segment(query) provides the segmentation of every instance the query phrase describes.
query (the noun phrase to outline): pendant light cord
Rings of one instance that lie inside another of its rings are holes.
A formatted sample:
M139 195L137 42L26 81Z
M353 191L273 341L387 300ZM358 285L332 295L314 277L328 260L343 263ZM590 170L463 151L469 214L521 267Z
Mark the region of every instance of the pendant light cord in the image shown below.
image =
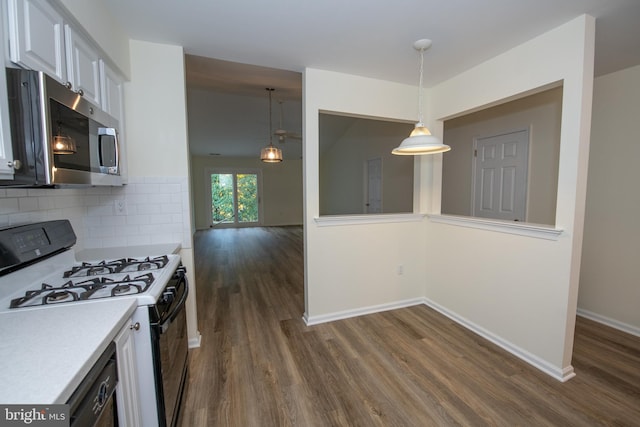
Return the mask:
M273 88L267 88L266 90L268 91L269 95L269 145L272 146L272 98L271 100Z
M418 112L419 116L418 118L418 122L423 125L423 120L422 99L423 95L422 90L423 79L424 61L424 49L419 49L420 53L420 65L419 82L418 105Z

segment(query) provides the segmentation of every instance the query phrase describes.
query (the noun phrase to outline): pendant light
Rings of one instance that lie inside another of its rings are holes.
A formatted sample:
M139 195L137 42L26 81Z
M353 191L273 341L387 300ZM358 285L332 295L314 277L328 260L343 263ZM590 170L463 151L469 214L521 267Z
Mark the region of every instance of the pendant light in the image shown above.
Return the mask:
M77 152L76 143L74 139L69 136L63 134L61 122L58 122L57 133L53 140L53 153L60 155L74 154Z
M269 98L269 145L265 147L261 150L261 161L267 163L275 163L282 162L282 150L278 148L273 146L272 141L272 108L271 95L274 90L273 88L265 88L268 92Z
M451 150L449 146L444 144L426 128L423 122L422 99L422 89L424 62L424 51L431 47L432 41L428 39L419 39L414 44L414 48L420 52L420 73L418 99L418 122L409 137L405 138L398 147L392 150L392 154L401 155L416 155L442 153Z

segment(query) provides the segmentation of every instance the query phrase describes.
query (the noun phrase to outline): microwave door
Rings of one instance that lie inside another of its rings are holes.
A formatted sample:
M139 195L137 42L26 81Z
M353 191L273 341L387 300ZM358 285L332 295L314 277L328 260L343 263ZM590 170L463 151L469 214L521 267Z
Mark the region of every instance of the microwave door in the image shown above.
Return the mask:
M98 130L98 144L99 164L101 172L113 175L119 175L119 156L117 134L116 130L113 128L106 128L100 127Z

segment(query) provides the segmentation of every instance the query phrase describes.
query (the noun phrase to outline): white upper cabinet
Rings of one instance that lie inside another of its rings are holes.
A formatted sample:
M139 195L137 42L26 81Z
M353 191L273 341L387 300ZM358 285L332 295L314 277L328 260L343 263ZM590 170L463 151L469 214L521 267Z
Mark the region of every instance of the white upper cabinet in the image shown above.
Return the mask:
M65 41L67 49L67 67L68 81L72 84L72 89L81 94L84 98L98 106L101 106L100 57L97 51L73 30L69 25L65 25Z
M23 67L44 72L64 84L70 85L71 89L77 92L90 102L104 109L105 101L104 96L112 99L106 101L113 109L120 108L121 100L114 101L115 94L112 86L114 82L121 86L122 79L115 73L107 74L103 72L104 55L96 43L61 9L56 9L56 3L45 0L8 0L7 19L8 19L9 55L11 61ZM121 111L105 110L120 120ZM104 77L112 80L104 82Z
M102 59L100 62L100 70L102 86L101 88L102 98L102 102L101 107L103 110L119 120L121 133L123 130L123 81Z
M63 83L67 83L67 75L64 44L64 20L62 15L47 2L42 0L9 0L9 10L10 60L27 68L43 71Z

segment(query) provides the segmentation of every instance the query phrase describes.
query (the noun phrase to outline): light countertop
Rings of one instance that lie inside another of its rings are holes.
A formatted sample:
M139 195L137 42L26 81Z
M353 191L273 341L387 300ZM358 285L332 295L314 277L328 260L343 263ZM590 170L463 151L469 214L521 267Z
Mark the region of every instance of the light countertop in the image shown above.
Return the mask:
M0 314L0 404L40 404L65 403L99 357L129 319L137 306L135 298L120 298L90 302L16 310Z
M159 244L119 247L91 248L77 251L75 255L77 261L93 261L109 259L116 259L126 257L135 257L158 256L172 254L180 254L181 246L178 242L171 244Z

